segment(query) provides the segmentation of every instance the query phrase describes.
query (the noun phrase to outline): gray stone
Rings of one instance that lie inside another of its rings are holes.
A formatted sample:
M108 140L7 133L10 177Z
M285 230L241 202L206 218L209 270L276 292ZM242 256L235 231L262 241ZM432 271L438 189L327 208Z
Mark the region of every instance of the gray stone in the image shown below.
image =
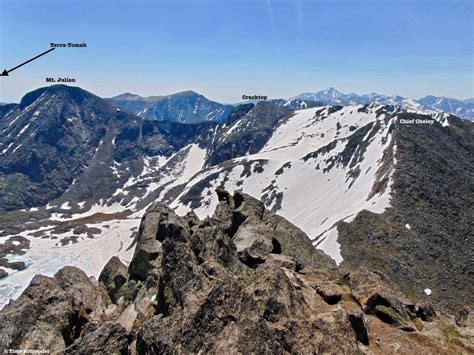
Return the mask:
M107 263L99 276L99 281L105 284L107 292L114 303L116 303L119 297L120 297L119 292L123 285L127 282L128 278L128 269L121 261L118 257L114 256Z

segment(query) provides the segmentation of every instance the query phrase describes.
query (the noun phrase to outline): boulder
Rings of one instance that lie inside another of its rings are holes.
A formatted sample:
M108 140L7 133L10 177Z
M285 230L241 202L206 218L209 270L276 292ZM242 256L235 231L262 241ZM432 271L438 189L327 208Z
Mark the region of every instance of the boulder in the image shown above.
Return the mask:
M119 292L123 285L127 282L128 278L128 269L121 261L118 257L114 256L107 263L102 271L99 276L99 281L103 283L106 289L108 294L113 302L116 303L121 295L120 296Z
M106 293L103 293L96 283L92 282L83 271L76 267L66 266L59 270L54 276L61 286L70 296L73 302L74 309L79 315L85 319L96 321L99 321L103 319L103 312L111 303L110 299Z
M380 275L370 271L364 267L362 267L350 273L350 289L353 296L360 304L365 312L377 315L380 319L389 323L393 323L405 326L409 324L412 318L416 317L416 308L414 304L392 284L387 281L382 279Z
M40 275L37 275L18 299L9 303L0 313L0 323L2 327L0 334L0 349L19 349L23 348L38 349L48 349L52 352L62 352L72 339L70 320L78 317L73 308L73 301L70 296L61 286L57 279Z
M65 354L128 354L128 340L126 330L118 324L110 322L105 322L94 331L87 333L76 341L65 350Z
M354 331L357 341L358 341L365 345L369 345L369 332L366 320L365 315L361 310L356 310L352 309L347 312L348 319Z
M426 322L430 322L434 320L436 317L436 312L432 304L424 303L422 304L417 305L417 316Z
M338 303L341 299L343 294L343 290L341 286L335 283L324 283L316 288L317 293L329 304L334 304Z

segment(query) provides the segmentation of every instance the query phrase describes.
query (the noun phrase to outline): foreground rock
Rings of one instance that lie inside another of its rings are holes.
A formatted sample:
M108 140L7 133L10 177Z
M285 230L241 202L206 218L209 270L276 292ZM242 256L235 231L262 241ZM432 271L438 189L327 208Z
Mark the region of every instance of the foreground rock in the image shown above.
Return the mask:
M429 305L413 305L389 280L363 267L340 276L333 260L320 251L315 250L305 234L286 220L266 210L260 202L242 193L231 195L219 190L220 202L213 217L200 221L193 213L180 217L162 203L156 203L147 210L140 227L135 254L128 268L116 257L112 258L101 273L98 282L90 279L78 268L64 267L54 277L36 276L23 294L0 311L0 349L47 349L53 353L86 354L219 353L435 353L467 353L473 350L469 335L469 325L459 326L440 319Z

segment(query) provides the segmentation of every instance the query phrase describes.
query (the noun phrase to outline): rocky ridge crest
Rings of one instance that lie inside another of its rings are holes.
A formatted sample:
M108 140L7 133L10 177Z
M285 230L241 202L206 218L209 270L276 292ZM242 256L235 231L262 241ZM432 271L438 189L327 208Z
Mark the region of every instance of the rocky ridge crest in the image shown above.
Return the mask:
M226 190L218 190L219 203L213 216L202 221L192 212L181 218L164 204L157 202L148 209L141 222L134 256L128 268L116 256L110 260L97 280L87 277L85 273L74 267L64 267L54 277L36 276L23 294L0 311L0 349L47 349L54 353L81 353L134 354L219 352L232 353L408 353L468 353L474 350L472 339L472 321L461 326L441 317L430 304L414 304L382 274L363 268L356 269L340 274L331 258L313 247L307 235L283 218L265 209L261 202L238 191L232 197Z

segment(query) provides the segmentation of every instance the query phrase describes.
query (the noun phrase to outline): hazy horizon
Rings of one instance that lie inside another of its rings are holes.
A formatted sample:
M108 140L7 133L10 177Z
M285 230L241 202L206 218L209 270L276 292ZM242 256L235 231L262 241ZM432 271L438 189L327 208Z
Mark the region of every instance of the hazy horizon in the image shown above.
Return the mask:
M0 69L9 69L48 49L51 43L87 43L87 48L60 48L0 79L0 102L17 102L27 92L47 85L45 78L67 77L77 79L74 84L105 98L128 92L144 96L164 95L189 90L197 91L213 101L232 103L240 101L241 95L264 95L270 98L288 98L304 92L312 92L332 87L342 92L394 94L415 99L428 95L468 99L474 96L473 44L472 39L474 28L473 1L417 0L408 2L364 0L353 1L263 0L229 0L169 1L81 0L73 2L54 0L0 0L0 38L1 42Z

